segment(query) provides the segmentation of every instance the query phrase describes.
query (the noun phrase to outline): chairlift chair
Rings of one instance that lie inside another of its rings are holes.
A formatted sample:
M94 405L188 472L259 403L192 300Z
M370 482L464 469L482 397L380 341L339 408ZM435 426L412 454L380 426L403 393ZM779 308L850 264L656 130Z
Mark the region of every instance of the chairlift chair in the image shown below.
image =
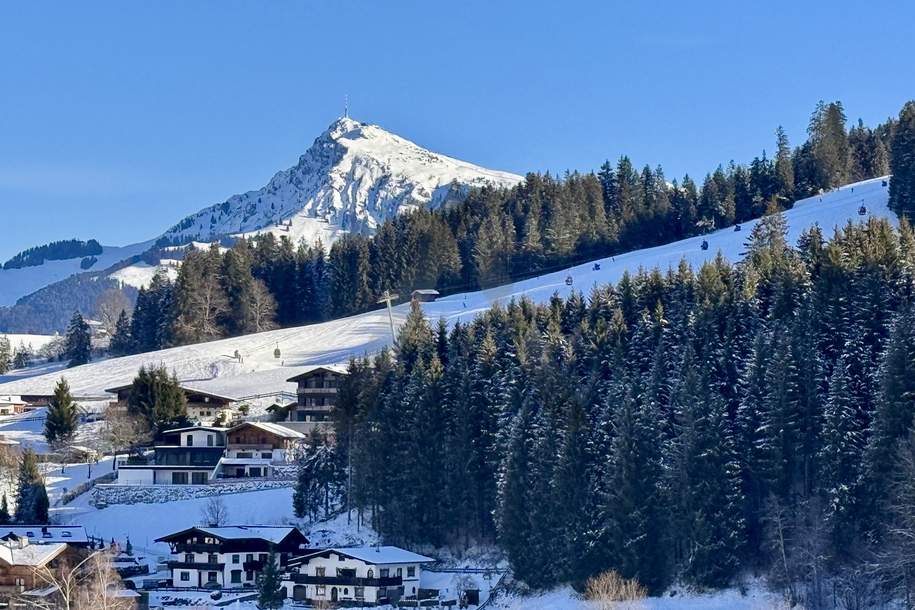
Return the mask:
M281 351L277 343L277 345L273 353L275 359L279 359L281 356Z
M708 240L703 240L701 244L701 248L703 251L708 250L709 245L707 241Z
M565 279L565 284L568 286L572 286L573 284L573 279L571 275L568 275Z
M594 263L593 267L592 268L593 271L598 271L601 269L601 265L598 263Z
M736 232L740 232L741 230L741 226L740 224L736 224L734 230Z
M866 207L863 205L861 205L858 209L858 214L862 216L866 215L867 211Z

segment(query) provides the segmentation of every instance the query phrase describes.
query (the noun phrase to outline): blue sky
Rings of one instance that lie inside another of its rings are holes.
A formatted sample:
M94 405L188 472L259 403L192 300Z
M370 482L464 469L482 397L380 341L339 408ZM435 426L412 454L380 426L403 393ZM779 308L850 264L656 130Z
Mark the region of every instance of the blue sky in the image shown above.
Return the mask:
M728 160L746 161L772 145L774 127L783 124L794 144L802 140L810 112L818 99L842 99L850 119L874 123L896 114L905 100L915 96L914 4L910 3L814 3L654 2L299 2L200 2L0 2L0 171L1 261L23 248L56 239L94 237L107 244L124 244L156 236L183 216L238 192L261 187L275 171L288 167L342 110L343 94L349 94L353 118L379 124L428 148L490 167L518 172L595 168L605 159L628 153L637 164L662 164L668 176L699 175Z

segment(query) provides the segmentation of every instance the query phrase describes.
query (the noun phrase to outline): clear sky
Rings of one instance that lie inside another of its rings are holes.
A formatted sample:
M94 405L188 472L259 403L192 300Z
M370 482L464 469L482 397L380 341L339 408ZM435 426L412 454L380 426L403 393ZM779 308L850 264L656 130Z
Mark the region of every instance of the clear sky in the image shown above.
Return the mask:
M747 161L764 149L771 151L775 126L783 123L794 144L803 139L809 114L818 99L843 100L850 119L874 123L896 114L905 100L915 97L915 3L803 2L656 2L344 1L306 2L264 1L49 2L0 0L0 260L23 248L56 239L94 237L107 244L124 244L154 237L183 216L239 192L261 187L275 171L289 167L341 111L344 94L349 94L353 118L376 123L433 150L490 167L518 172L595 168L605 159L628 153L636 164L661 164L670 179L686 172L698 177L727 160Z

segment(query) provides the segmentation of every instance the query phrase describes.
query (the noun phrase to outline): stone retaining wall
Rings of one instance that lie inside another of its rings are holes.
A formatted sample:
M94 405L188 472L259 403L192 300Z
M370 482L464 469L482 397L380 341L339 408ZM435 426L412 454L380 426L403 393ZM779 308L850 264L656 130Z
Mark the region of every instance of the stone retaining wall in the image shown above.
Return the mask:
M98 508L114 504L161 503L183 500L288 487L292 487L294 483L288 479L271 479L269 480L224 481L207 485L132 485L100 484L93 487L91 503Z

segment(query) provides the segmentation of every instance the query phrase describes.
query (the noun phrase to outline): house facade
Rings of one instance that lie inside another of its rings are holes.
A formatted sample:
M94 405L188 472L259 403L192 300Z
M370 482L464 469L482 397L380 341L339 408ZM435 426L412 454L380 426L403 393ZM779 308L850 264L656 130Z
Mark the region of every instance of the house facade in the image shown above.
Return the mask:
M283 583L287 597L296 601L375 605L393 602L403 598L415 597L419 591L422 566L435 560L391 545L333 548L318 551L289 560Z
M180 384L180 388L184 393L187 405L187 415L190 420L203 424L213 424L216 420L221 418L228 423L235 415L235 404L239 401L235 398L216 394ZM117 397L109 403L109 408L117 411L126 412L133 383L106 389L105 392L113 394Z
M306 551L308 540L297 528L281 526L225 526L221 527L194 527L155 540L169 544L172 559L166 563L171 574L172 586L178 588L216 587L227 588L250 588L255 586L258 577L273 550L279 567L284 567L291 558Z
M163 431L161 442L153 447L152 454L138 459L130 459L118 467L117 483L123 485L201 485L209 483L210 479L226 448L226 429L207 426L193 426Z
M22 413L25 411L27 404L18 396L8 396L0 396L0 415L13 415Z
M213 477L219 479L273 477L277 466L285 465L292 462L295 456L295 448L306 438L302 433L278 424L263 422L244 422L228 430L226 451L215 468Z
M29 537L22 537L13 532L6 532L0 539L0 600L8 601L10 598L38 588L46 587L46 583L36 572L47 566L52 568L60 563L69 561L78 556L78 550L63 542L33 542Z
M332 412L336 404L338 387L342 378L347 374L345 368L336 366L320 366L286 380L297 384L297 402L290 409L283 425L298 431L307 436L316 431L326 434L332 432Z

